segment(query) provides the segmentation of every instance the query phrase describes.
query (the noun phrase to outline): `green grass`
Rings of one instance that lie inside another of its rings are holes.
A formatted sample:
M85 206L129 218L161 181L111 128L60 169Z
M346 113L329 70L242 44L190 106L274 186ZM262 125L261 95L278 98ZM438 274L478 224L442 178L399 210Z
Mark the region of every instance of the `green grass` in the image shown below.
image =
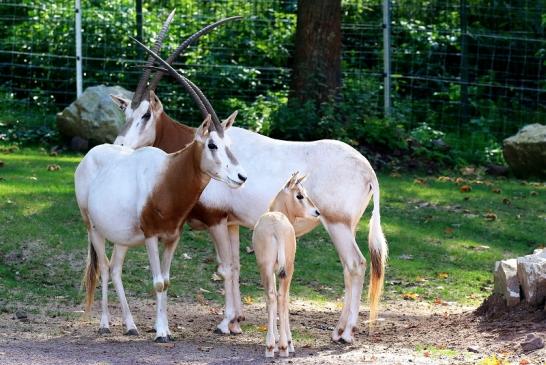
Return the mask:
M531 253L533 249L545 244L546 220L546 189L543 184L510 180L467 180L473 191L466 193L459 192L460 186L451 181L441 181L434 177L397 176L384 174L379 177L382 190L382 224L390 246L390 256L386 279L386 298L401 299L402 294L419 294L418 300L434 301L436 297L446 301L476 304L491 292L491 270L496 259ZM6 165L0 169L0 310L10 310L19 306L39 306L44 299L61 304L76 304L82 301L80 282L87 252L86 234L75 200L73 189L73 173L81 156L76 155L48 156L42 149L20 149L10 154L0 148L0 159ZM342 269L335 250L323 228L319 227L299 240L292 296L319 302L339 300L343 293ZM222 283L210 279L216 268L214 249L206 232L186 229L173 262L170 296L193 300L202 287L206 299L221 302ZM151 296L151 278L145 249L141 247L129 251L123 276L128 296ZM253 255L247 254L244 249L250 242L250 232L246 229L241 233L242 294L261 301L262 292ZM357 239L363 252L367 254L367 228L369 217L367 212L360 224ZM59 164L60 171L47 171L48 164ZM483 216L488 213L496 213L496 220L489 221ZM192 259L184 259L183 253L188 254ZM493 192L494 187L500 189L500 193Z

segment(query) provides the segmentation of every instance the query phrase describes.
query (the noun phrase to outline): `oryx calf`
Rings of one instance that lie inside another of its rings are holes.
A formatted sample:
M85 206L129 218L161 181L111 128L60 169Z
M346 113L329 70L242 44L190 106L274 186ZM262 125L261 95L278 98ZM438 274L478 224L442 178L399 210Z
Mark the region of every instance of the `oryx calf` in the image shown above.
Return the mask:
M136 334L137 330L127 305L121 281L121 266L125 253L129 247L146 244L157 298L156 341L167 342L170 336L168 325L166 301L166 290L169 285L170 266L183 223L211 178L224 182L232 188L240 187L246 179L246 173L229 149L230 142L221 124L210 115L197 95L192 93L206 117L189 144L175 153L168 154L158 148L150 147L134 150L120 146L104 144L93 148L82 160L75 173L75 189L78 204L88 231L89 251L85 277L86 289L86 308L89 309L93 301L95 286L100 274L102 281L102 314L99 332L109 332L109 316L107 302L107 293L109 273L109 264L105 254L105 239L118 246L112 258L112 274L121 305L128 334ZM170 73L186 86L181 76L156 54L146 48ZM163 260L160 264L158 248L159 240L165 245Z
M293 225L297 218L305 218L318 217L320 213L310 199L300 183L306 178L294 173L290 179L274 199L267 212L260 217L254 228L252 240L257 262L259 267L267 304L268 320L265 357L274 357L275 341L278 340L279 344L278 348L280 356L284 357L288 356L290 352L294 352L294 348L289 323L289 311L288 306L290 285L294 269L296 246L296 237ZM275 273L279 279L279 288L278 299L275 280ZM276 320L278 312L280 332L277 339L277 327Z

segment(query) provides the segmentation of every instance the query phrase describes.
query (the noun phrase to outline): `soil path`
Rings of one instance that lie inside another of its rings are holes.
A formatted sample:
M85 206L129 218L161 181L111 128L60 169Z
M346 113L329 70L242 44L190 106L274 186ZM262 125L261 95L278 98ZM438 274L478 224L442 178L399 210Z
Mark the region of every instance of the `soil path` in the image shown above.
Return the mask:
M154 315L154 303L150 300L129 299L135 320L141 333L138 337L123 336L119 308L115 305L111 306L112 334L101 336L97 334L98 316L96 309L91 318L84 317L77 308L45 309L29 312L26 319L19 319L11 312L0 315L0 364L241 364L283 363L306 364L473 364L493 355L517 364L545 364L546 352L545 348L524 354L519 343L532 333L546 339L546 322L543 312L508 317L495 320L486 320L475 316L472 308L453 305L448 306L409 301L388 301L382 305L381 318L371 336L364 327L353 345L341 345L330 342L330 333L339 315L339 309L333 304L314 305L307 302L293 301L291 309L291 323L295 333L296 355L288 359L266 360L263 356L264 326L266 315L263 304L259 303L245 306L247 320L244 325L245 334L237 336L221 336L211 333L220 317L220 308L216 305L183 302L173 298L169 304L170 326L176 341L166 344L155 344L150 331ZM363 307L362 318L367 313Z

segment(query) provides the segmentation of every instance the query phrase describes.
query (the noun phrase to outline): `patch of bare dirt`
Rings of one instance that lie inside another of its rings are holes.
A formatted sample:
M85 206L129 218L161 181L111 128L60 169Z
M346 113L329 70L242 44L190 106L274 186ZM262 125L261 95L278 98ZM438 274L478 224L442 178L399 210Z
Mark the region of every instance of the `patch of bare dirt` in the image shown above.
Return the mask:
M516 319L506 316L494 319L476 316L473 308L452 305L448 306L409 301L390 301L383 304L379 321L370 335L365 320L367 312L363 307L361 331L353 345L332 344L330 334L338 318L340 309L333 303L319 304L293 300L291 308L291 325L295 334L296 356L286 359L266 360L263 356L266 315L263 302L245 306L246 321L243 325L244 334L236 336L222 336L211 333L220 319L221 308L217 305L190 303L170 298L169 309L170 326L176 341L166 344L154 344L153 339L154 301L130 298L129 303L140 332L139 336L124 336L120 310L116 304L111 305L112 322L112 334L102 336L97 333L99 318L97 306L90 317L85 317L80 308L42 309L0 314L0 364L98 364L247 364L278 363L313 364L473 364L493 354L516 363L526 359L526 364L543 364L546 354L545 348L525 354L520 345L531 333L544 339L546 332L546 322L543 315L520 316Z

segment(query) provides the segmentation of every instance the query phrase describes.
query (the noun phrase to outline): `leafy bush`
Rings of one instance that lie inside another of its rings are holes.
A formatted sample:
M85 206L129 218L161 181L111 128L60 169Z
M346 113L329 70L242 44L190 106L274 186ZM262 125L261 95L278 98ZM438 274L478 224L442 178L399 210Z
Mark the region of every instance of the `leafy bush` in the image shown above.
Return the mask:
M47 145L52 144L58 141L58 131L46 125L42 125L37 127L32 127L26 126L18 121L13 124L6 124L0 123L0 142L13 143L26 145L45 144Z

